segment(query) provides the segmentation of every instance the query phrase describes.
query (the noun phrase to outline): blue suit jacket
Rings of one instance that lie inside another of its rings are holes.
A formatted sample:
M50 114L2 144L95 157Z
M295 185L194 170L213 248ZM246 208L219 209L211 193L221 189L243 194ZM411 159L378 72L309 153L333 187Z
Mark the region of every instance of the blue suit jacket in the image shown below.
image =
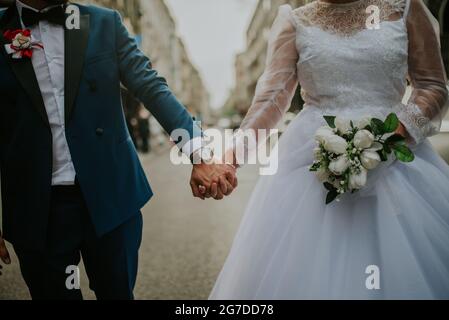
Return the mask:
M99 7L80 5L81 19L81 29L65 31L65 104L66 136L79 182L98 235L102 235L114 229L138 213L153 195L126 127L121 101L120 90L121 83L142 102L169 133L176 129L185 129L191 138L201 134L191 117L182 105L171 92L165 80L153 69L150 61L138 48L136 41L130 37L117 12ZM45 241L50 204L52 169L52 136L43 101L30 59L14 60L5 53L4 46L7 40L2 37L5 30L21 28L17 10L15 6L0 14L0 159L3 212L3 232L6 239L18 246L29 248L43 248ZM177 142L182 146L188 138Z

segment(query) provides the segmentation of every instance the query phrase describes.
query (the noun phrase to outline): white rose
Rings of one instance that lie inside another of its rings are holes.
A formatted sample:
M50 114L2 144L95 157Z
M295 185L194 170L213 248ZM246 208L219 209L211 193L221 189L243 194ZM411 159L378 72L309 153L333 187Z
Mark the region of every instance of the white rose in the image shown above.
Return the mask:
M360 157L361 162L364 167L369 170L373 170L374 169L380 164L381 160L381 159L378 153L374 151L366 150L364 151L363 151Z
M354 146L357 148L366 149L371 147L373 143L375 138L373 134L367 130L359 130L354 137Z
M12 45L17 48L21 48L21 44L19 42L17 38L12 41Z
M328 170L322 167L320 167L315 173L317 177L320 182L327 182L329 178L330 174Z
M343 134L344 134L352 130L351 123L351 121L350 120L338 117L336 117L335 121L335 125L338 130Z
M368 171L364 168L362 166L360 173L358 174L351 174L349 178L349 188L355 190L356 190L360 189L366 185L367 181L367 177Z
M362 118L357 121L356 122L356 127L360 129L364 129L365 128L369 125L371 124L371 118L368 117L364 117Z
M15 38L14 38L12 42L13 46L20 49L28 49L31 45L31 38L23 35L21 34L17 34Z
M334 134L335 135L326 136L324 140L324 148L328 151L337 154L343 154L346 152L348 145L347 141L343 138L339 136Z
M326 137L332 135L334 135L333 129L327 126L322 126L324 127L319 128L316 133L315 136L316 141L321 142L319 143L324 143Z
M350 164L350 163L348 158L346 154L342 155L335 160L331 161L329 165L329 170L333 173L337 175L341 175L342 174L349 168Z

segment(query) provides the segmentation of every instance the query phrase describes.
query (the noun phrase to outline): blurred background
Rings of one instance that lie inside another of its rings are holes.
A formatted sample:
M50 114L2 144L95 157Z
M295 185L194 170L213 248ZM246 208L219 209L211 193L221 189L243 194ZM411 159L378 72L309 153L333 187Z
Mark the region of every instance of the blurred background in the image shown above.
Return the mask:
M99 5L118 10L122 15L130 33L134 35L142 50L151 58L155 68L166 78L172 90L204 127L237 128L250 106L257 82L264 69L268 34L279 6L286 3L298 7L312 1L296 0L92 0L78 2ZM170 144L167 136L148 111L126 89L122 88L123 103L130 133L141 155L142 162L157 196L144 208L144 237L141 250L140 269L135 293L137 299L206 299L225 260L249 197L258 177L258 167L248 166L239 171L240 188L230 197L221 202L193 200L189 186L190 166L174 166L169 159ZM17 259L13 256L13 265L6 268L0 278L0 299L29 299L28 291L21 277ZM424 1L440 22L442 50L446 67L449 71L449 9L448 0ZM449 118L446 117L441 134L431 140L444 159L449 162ZM281 132L300 111L303 104L299 88L291 107L279 127ZM83 291L87 299L95 298L89 290L85 273L82 272ZM0 6L6 6L12 1L0 0Z

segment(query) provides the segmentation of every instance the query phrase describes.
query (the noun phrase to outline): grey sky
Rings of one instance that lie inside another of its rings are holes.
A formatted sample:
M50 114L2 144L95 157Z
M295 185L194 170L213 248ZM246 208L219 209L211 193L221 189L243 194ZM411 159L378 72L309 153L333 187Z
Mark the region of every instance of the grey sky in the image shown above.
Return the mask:
M243 50L246 42L246 30L255 7L257 0L166 0L178 23L178 33L183 38L190 56L202 75L203 79L211 94L211 101L212 107L217 108L222 106L228 96L229 90L234 85L234 60L235 54Z

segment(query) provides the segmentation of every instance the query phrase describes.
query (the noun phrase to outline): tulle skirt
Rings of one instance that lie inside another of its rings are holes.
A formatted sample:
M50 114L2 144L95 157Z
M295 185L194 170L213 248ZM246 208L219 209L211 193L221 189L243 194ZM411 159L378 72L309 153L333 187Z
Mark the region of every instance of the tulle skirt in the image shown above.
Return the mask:
M408 164L397 162L379 168L374 175L370 176L367 188L361 192L342 197L341 201L325 206L326 191L313 173L309 172L309 165L313 162L314 134L317 128L324 124L321 113L315 108L307 108L293 121L279 142L279 169L276 175L261 177L252 196L228 258L209 299L227 300L233 299L449 299L449 167L432 148L428 141L415 148L416 161Z

